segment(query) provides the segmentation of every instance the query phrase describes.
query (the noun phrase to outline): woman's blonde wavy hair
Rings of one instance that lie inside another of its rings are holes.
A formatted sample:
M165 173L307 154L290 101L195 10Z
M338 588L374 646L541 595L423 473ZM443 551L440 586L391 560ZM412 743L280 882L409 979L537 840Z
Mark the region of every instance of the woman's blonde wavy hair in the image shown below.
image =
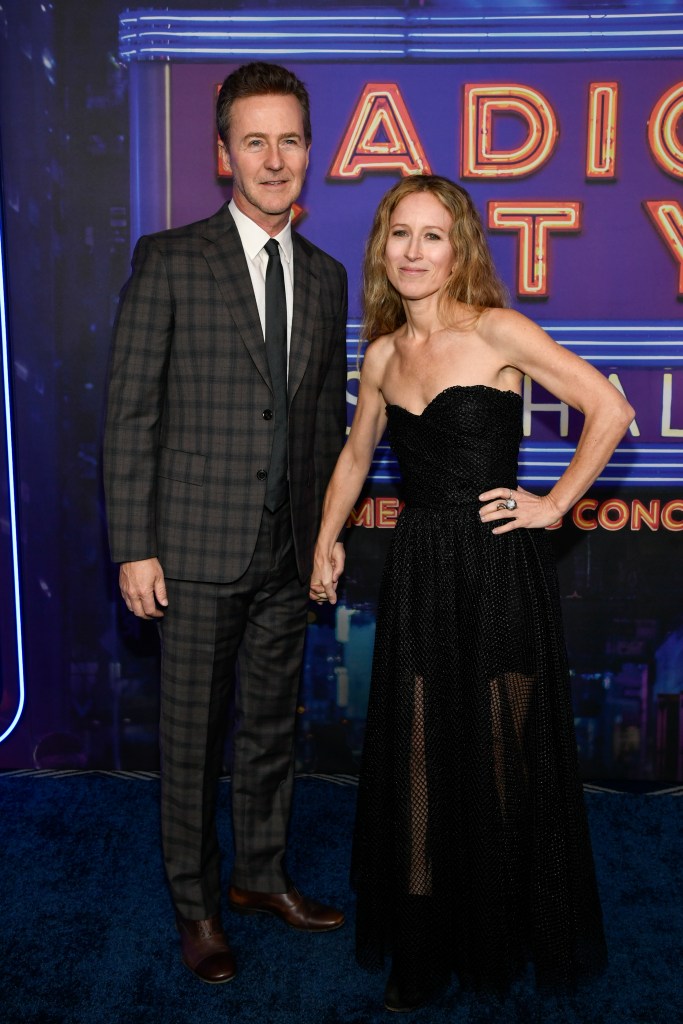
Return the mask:
M366 246L363 270L363 317L361 337L370 341L394 331L407 320L400 295L388 279L384 259L391 217L399 202L407 196L418 193L430 193L440 201L452 217L450 240L455 256L455 270L444 284L438 298L438 315L446 327L454 324L456 303L463 303L471 309L473 323L486 308L508 306L508 294L495 269L479 215L467 191L447 178L435 175L418 175L403 178L384 195L378 207Z

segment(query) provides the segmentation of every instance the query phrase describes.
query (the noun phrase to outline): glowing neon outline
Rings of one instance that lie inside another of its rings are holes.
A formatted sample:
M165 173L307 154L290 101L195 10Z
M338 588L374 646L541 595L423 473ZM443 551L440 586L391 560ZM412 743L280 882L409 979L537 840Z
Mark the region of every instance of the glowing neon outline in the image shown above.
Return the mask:
M475 49L471 47L453 48L399 47L392 49L321 47L316 49L308 48L280 47L266 48L255 44L251 46L238 46L221 48L153 46L122 50L120 56L122 60L154 55L167 58L175 55L194 56L201 58L208 56L251 56L286 55L312 59L325 56L406 57L460 56L466 54L485 59L489 56L512 55L556 55L565 54L570 57L586 56L583 52L569 47L546 47L542 48L518 47ZM587 56L602 54L662 54L677 55L683 52L683 46L668 46L664 48L655 46L647 47L592 47Z
M648 140L652 155L659 166L668 174L677 179L682 178L681 160L683 156L683 148L677 139L674 127L683 114L683 83L679 82L663 93L654 106L648 122Z
M351 14L341 11L326 15L299 11L286 14L245 12L230 15L145 11L121 13L119 20L120 57L124 60L152 60L161 57L197 58L279 54L314 60L326 56L351 59L360 54L371 57L428 59L435 54L443 56L468 54L484 59L505 55L556 55L558 59L606 54L633 56L656 53L674 56L683 51L677 43L683 33L681 12L673 11L604 13L597 20L593 13L551 14L536 12L518 15L412 14L375 15ZM288 38L304 23L308 31L296 35L305 45L264 49L262 42L275 36ZM206 48L202 40L232 38L234 46ZM371 45L383 39L396 45L386 49ZM344 39L361 41L361 49L343 45ZM195 46L177 47L172 40L195 42ZM330 41L331 46L316 46L317 39ZM141 46L143 39L160 45ZM431 40L441 40L441 46L428 45ZM459 40L463 46L450 45Z
M586 151L586 179L593 181L613 181L616 176L617 121L619 106L619 82L591 82L589 86L588 109L588 137Z
M647 212L664 242L669 253L677 265L679 274L678 287L678 296L683 295L683 210L677 200L644 200L642 204Z
M409 158L414 168L420 168L419 173L431 173L430 166L398 84L389 82L372 82L365 85L352 113L343 137L328 171L328 178L335 180L360 179L367 170L399 169L404 177L417 172L406 168L406 159ZM361 153L361 147L377 133L380 118L388 119L385 127L388 136L396 138L389 122L392 116L406 143L405 156L395 148L383 153L367 150ZM378 104L382 100L386 102L388 110Z
M551 104L539 90L516 82L494 83L465 84L463 91L463 132L461 160L461 176L468 178L507 178L527 176L537 170L551 155L559 134L558 121ZM497 111L519 115L526 120L529 130L525 142L513 150L492 150L493 117Z
M3 382L3 392L6 434L8 471L8 482L13 570L19 692L18 707L12 722L0 737L0 744L14 731L22 714L25 703L25 691L22 622L18 546L18 536L14 479L14 461L12 439L12 423L9 372L9 352L5 298L4 234L2 212L0 208L0 338L2 350Z
M497 201L488 201L488 226L491 231L517 232L517 294L521 297L546 297L549 293L549 235L556 233L579 232L582 227L582 202L574 201L548 202L543 200Z

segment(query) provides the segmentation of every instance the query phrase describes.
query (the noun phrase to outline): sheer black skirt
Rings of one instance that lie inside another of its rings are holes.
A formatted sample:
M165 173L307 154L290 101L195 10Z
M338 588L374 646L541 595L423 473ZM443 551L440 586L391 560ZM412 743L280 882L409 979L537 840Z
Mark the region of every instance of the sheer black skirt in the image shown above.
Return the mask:
M577 759L569 685L554 562L547 532L520 530L497 536L479 522L475 507L444 510L410 507L400 517L385 568L380 593L372 682L359 789L352 872L357 896L357 959L362 966L378 970L389 952L405 984L422 989L447 982L454 971L463 987L503 991L532 962L538 986L572 985L582 976L599 972L606 964L606 948Z

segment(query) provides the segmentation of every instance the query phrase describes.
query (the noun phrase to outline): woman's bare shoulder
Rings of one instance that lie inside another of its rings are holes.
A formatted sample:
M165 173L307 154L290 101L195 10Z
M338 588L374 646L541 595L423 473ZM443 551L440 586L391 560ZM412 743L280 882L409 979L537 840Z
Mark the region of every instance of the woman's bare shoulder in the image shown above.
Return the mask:
M508 335L513 332L535 327L532 321L521 313L513 309L497 307L488 307L480 316L477 322L477 330L485 340L492 341L499 337Z
M382 377L388 361L395 350L395 332L381 336L367 344L364 352L362 372L364 377L371 377L379 379Z

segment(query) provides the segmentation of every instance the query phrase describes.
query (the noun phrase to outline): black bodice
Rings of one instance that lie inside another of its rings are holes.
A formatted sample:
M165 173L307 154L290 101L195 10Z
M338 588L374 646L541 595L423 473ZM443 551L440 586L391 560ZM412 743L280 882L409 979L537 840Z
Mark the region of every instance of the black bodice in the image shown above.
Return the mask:
M449 507L475 501L481 492L496 486L515 488L517 481L517 464L519 447L522 437L522 399L518 394L481 385L455 386L441 390L418 416L397 405L387 405L390 442L399 462L404 486L404 497L408 506L432 506Z

